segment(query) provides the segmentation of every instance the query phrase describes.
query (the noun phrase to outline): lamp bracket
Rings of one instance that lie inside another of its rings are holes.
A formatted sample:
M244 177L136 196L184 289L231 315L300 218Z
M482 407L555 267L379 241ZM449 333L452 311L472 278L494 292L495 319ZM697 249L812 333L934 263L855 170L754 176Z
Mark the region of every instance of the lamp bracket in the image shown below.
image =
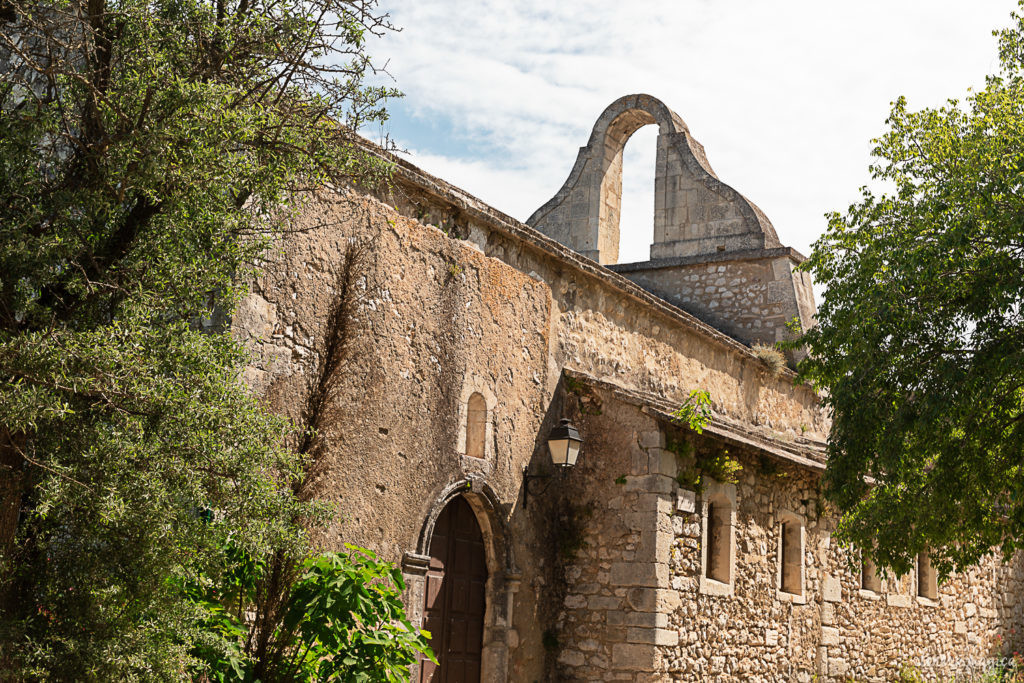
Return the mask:
M543 495L551 484L551 478L555 476L551 473L539 473L533 474L529 473L529 464L523 468L523 509L527 507L530 490L530 485L531 481L542 480L548 480L540 491L533 491L533 496ZM559 478L564 477L566 467L560 467Z

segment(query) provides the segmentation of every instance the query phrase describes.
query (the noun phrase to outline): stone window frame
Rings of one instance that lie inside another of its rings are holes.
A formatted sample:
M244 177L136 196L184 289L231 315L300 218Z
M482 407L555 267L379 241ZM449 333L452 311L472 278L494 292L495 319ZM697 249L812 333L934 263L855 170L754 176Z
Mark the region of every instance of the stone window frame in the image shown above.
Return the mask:
M886 581L886 601L888 606L902 608L911 607L913 603L913 598L916 593L915 577L916 573L916 559L914 570L910 574L903 577L896 577L890 573Z
M858 593L859 597L870 600L880 600L885 590L885 580L878 572L877 567L871 559L865 558L861 553L859 584ZM864 576L869 564L877 582L877 590L866 588L865 585Z
M476 376L468 376L464 382L458 404L458 421L459 427L456 446L456 451L463 460L463 464L477 464L483 462L490 464L494 462L494 414L497 402L496 397L489 385L483 378ZM483 397L486 407L484 443L484 450L482 458L467 455L468 409L468 403L471 396L476 393Z
M705 595L728 596L734 593L736 570L736 525L737 519L736 488L735 484L721 483L709 478L701 497L701 561L698 592ZM724 582L708 577L709 525L709 510L712 505L724 505L729 509L728 528L728 552L729 582Z
M481 392L472 392L469 397L466 404L467 414L466 441L465 455L472 457L484 458L486 445L486 426L488 421L486 400Z
M939 600L938 579L936 570L931 565L929 552L926 550L919 553L915 556L914 568L912 584L913 584L913 592L919 605L930 607L939 607ZM922 576L922 555L927 561L928 569L923 571L930 571L930 575L928 579L933 597L928 595L922 594L922 588L920 584Z
M775 583L777 600L803 605L807 603L806 538L806 517L790 510L779 509L776 514L776 578ZM796 524L798 529L799 551L800 593L792 593L783 590L783 539L784 525L791 523Z

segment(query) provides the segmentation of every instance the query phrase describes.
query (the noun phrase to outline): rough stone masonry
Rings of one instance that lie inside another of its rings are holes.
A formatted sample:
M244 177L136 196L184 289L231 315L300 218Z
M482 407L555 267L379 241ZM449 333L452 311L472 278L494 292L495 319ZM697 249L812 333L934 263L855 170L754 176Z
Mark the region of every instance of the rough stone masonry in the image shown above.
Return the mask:
M601 115L562 189L523 224L399 159L389 187L325 189L306 201L301 227L279 238L232 323L254 355L244 379L276 410L296 418L320 371L327 338L341 339L344 357L332 382L323 446L311 473L314 494L337 505L337 518L321 540L328 548L356 542L401 565L407 582L406 605L418 624L429 623L441 667L418 667L413 679L506 681L799 680L894 680L911 665L930 680L963 673L1018 646L1024 619L1017 597L1024 579L1021 562L991 562L937 586L927 558L903 581L876 576L854 551L832 541L836 518L822 503L819 486L829 421L813 391L795 383L790 369L774 374L749 347L786 338L789 323L808 328L815 312L809 277L793 270L803 257L783 245L764 213L717 177L682 119L653 97L638 95L618 99ZM648 123L659 127L655 193L655 238L649 262L617 265L622 149L631 134ZM584 442L577 466L556 474L547 453L546 438L563 416L579 429ZM713 419L701 435L680 426L670 414L696 390L709 392ZM742 465L734 483L717 480L706 463L725 455ZM448 529L446 512L464 501L473 512L467 528Z

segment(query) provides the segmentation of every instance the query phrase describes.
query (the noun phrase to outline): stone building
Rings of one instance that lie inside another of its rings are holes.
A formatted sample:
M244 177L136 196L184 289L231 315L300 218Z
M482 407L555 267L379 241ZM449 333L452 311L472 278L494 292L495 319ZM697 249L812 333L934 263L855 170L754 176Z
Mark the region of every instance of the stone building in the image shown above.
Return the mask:
M313 469L313 493L338 505L338 517L323 540L329 547L352 541L401 565L414 620L431 630L442 667L425 664L414 673L416 681L893 680L910 664L930 678L956 673L1001 651L1024 626L1017 598L1022 567L990 563L938 586L926 555L901 582L881 577L831 538L836 520L822 504L819 486L829 421L812 389L795 383L792 370L773 368L750 346L784 339L794 321L806 329L815 313L810 279L793 269L804 257L782 244L765 213L717 177L682 119L653 97L637 95L618 99L601 115L563 187L525 225L399 159L389 188L325 190L304 208L305 229L283 236L232 324L255 354L245 379L278 410L297 417L316 383L329 387L322 450ZM658 125L654 242L647 262L616 265L623 147L635 129ZM547 450L547 437L563 417L576 425L584 441L576 467L556 473ZM708 392L713 414L702 434L691 431L672 415L696 391ZM334 375L325 379L325 348L339 349ZM729 459L743 468L730 476Z

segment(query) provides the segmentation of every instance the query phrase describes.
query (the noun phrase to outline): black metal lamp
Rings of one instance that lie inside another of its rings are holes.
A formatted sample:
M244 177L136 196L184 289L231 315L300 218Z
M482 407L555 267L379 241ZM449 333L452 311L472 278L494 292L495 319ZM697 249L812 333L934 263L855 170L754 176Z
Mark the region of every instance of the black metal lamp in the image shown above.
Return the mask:
M570 467L575 465L582 442L579 432L567 419L563 418L560 422L551 432L548 439L548 448L554 465L561 467Z
M567 469L575 465L577 460L582 443L582 439L578 431L566 418L562 418L557 426L552 429L547 441L549 453L553 463L563 475ZM552 474L530 474L528 465L523 469L524 489L523 508L527 507L529 492L529 487L531 480L551 478ZM546 485L540 493L546 490Z

